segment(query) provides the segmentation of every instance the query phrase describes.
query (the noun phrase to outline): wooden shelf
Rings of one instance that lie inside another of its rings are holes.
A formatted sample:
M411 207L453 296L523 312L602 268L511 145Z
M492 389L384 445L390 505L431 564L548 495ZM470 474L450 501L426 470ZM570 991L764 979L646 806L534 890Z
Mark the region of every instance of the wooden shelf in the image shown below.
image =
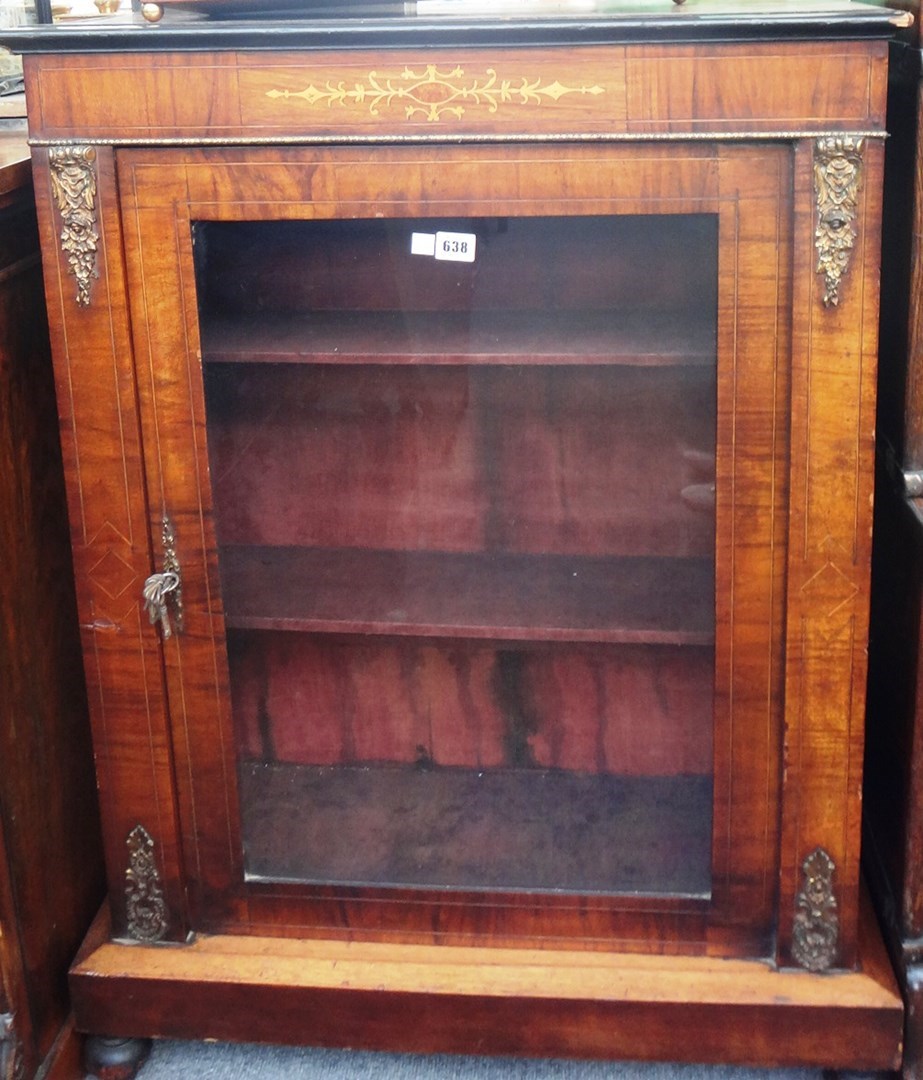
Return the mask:
M207 362L435 364L621 364L637 366L706 365L716 362L715 326L702 311L623 312L594 310L566 311L495 311L468 312L318 311L309 314L255 313L227 316L202 315L203 359Z
M335 633L360 633L513 640L708 645L714 641L714 586L711 560L482 553L461 553L229 546L220 549L226 623L229 628Z
M628 777L539 769L422 768L392 765L327 767L251 762L241 765L241 804L248 877L253 880L347 884L707 897L711 887L711 778L706 776Z

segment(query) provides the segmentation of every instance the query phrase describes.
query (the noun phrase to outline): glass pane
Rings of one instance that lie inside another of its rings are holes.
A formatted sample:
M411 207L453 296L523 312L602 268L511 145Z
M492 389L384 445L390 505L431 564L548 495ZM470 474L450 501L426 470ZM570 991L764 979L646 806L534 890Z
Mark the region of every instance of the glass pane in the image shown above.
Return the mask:
M693 215L197 224L196 239L212 486L227 632L247 874L255 880L442 888L701 895L710 892L714 649L717 226L713 216Z

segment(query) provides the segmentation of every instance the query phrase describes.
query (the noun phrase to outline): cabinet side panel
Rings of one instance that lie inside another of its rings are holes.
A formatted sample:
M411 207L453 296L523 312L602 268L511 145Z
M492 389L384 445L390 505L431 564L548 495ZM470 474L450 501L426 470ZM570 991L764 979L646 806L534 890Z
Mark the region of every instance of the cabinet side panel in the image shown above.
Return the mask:
M872 511L881 169L884 149L876 142L864 145L855 214L856 241L848 271L840 282L839 303L824 304L824 277L817 272L814 144L805 142L796 152L795 276L792 393L792 458L787 629L786 730L779 940L781 961L789 963L798 893L806 886L802 862L819 846L834 860L833 887L838 906L839 946L833 963L849 967L855 960L866 660Z
M923 935L923 666L921 662L921 626L923 622L923 532L918 499L907 498L893 465L915 472L923 465L923 147L919 129L923 107L918 50L896 45L889 109L890 129L886 161L878 433L883 444L878 459L870 646L869 725L865 767L865 819L868 863L883 912L905 939Z
M901 936L912 938L920 936L923 898L921 887L923 830L921 818L923 774L920 715L923 708L923 666L920 662L920 629L923 622L923 528L915 505L894 489L892 478L879 466L876 497L867 742L865 764L865 839L869 873L887 921L900 928Z
M169 915L168 936L183 937L185 922L171 764L159 640L141 608L141 590L152 567L124 280L121 231L111 150L99 147L85 158L90 168L83 205L98 236L91 272L85 277L88 303L82 303L61 237L74 238L73 207L62 205L47 151L35 152L36 199L44 244L46 285L78 595L78 606L91 713L110 890L117 934L126 931L127 838L138 823L155 839L155 860L162 882Z
M916 149L912 170L912 211L909 222L904 217L904 228L910 237L910 302L906 346L906 387L904 405L904 431L891 433L897 443L903 442L903 461L907 468L919 469L923 464L923 304L918 300L923 293L923 139L919 136L920 118L923 113L923 86L917 93L914 110L905 108L901 120L909 113L916 121L912 144ZM906 216L908 209L907 204L902 201L900 213ZM905 138L901 141L905 144L910 140Z

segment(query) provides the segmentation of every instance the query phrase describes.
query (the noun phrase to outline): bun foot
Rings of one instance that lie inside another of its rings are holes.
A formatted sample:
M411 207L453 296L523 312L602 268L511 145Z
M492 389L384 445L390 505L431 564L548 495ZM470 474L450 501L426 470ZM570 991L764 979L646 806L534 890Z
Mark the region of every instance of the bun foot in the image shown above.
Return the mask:
M99 1036L89 1036L84 1043L84 1065L89 1075L97 1080L131 1080L150 1054L152 1040L137 1038L118 1038Z

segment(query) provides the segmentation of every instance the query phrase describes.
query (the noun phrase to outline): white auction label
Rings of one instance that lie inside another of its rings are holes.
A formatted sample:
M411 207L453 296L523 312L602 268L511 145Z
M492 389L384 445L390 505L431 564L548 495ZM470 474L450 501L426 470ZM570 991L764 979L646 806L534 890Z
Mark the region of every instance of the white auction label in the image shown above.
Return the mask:
M435 234L414 232L411 238L411 254L433 257L435 253L435 243L436 239Z
M438 260L447 261L474 262L476 250L476 234L449 232L426 233L414 232L411 236L411 254L434 257Z
M435 236L435 256L436 260L467 262L474 262L476 249L476 234L448 232L437 232Z

